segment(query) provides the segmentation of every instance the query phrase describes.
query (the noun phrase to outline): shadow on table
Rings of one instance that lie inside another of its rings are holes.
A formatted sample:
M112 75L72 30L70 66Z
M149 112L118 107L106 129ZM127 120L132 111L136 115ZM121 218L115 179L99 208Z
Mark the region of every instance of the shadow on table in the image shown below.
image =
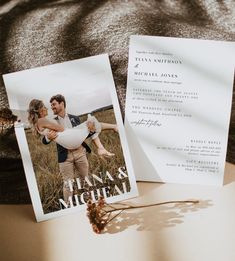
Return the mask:
M123 231L132 226L136 227L137 231L158 231L164 228L173 227L179 224L183 223L184 218L186 213L195 212L199 211L199 210L207 208L213 205L211 200L203 200L196 204L188 203L187 204L179 203L172 204L161 206L156 206L143 209L127 210L111 221L108 225L106 230L104 233L114 234Z
M34 216L33 209L31 205L0 205L0 215L1 225L0 232L0 243L1 255L0 260L8 261L19 260L32 260L36 261L41 260L48 260L48 247L45 242L45 234L44 227L43 223L36 223Z

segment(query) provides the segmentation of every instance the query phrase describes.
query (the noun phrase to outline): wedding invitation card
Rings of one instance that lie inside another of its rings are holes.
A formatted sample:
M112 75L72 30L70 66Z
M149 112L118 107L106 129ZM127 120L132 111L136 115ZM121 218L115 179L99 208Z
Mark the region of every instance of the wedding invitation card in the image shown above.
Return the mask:
M15 131L24 166L27 181L37 221L49 219L84 209L88 200L97 201L101 196L109 203L118 201L137 196L137 188L129 153L123 124L108 56L106 54L65 62L8 74L3 76L8 96L10 108L19 119L15 124Z
M149 36L131 36L130 42L125 119L125 126L136 176L138 180L177 183L213 185L219 186L223 184L223 180L231 106L233 86L235 55L235 42L229 42Z

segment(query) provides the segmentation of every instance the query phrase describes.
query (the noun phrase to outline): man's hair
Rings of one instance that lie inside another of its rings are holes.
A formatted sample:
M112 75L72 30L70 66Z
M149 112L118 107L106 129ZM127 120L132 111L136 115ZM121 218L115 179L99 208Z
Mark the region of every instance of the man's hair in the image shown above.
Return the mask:
M64 103L64 107L66 108L66 104L65 97L63 95L59 94L52 96L50 100L50 103L54 102L52 101L55 100L59 103L63 102Z

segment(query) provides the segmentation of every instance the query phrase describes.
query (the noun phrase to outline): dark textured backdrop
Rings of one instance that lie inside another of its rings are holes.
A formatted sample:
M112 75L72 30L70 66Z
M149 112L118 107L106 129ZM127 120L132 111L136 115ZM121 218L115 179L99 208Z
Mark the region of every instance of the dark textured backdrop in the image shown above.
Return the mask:
M129 35L136 34L183 37L235 41L235 4L233 0L218 1L206 0L141 0L105 0L64 1L42 0L0 0L0 74L26 69L103 53L109 53L119 99L123 113L124 108L127 65ZM0 140L0 203L23 203L30 202L20 156L14 134ZM235 97L234 95L228 147L227 160L235 164ZM1 78L0 83L0 108L8 106L6 94Z

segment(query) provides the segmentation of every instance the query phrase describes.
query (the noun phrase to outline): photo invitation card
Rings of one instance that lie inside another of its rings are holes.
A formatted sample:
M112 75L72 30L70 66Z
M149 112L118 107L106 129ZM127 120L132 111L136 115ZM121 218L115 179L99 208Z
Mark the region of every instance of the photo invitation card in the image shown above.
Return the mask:
M223 184L223 180L232 97L234 72L235 52L235 42L229 42L149 36L131 36L130 43L127 87L125 125L135 173L138 180L177 183L213 185L218 186Z
M137 196L137 188L128 148L122 119L108 56L109 55L100 55L7 74L3 76L9 101L10 108L18 118L15 124L15 130L22 158L28 185L37 221L49 219L84 209L88 200L97 201L101 196L109 203L118 201Z

